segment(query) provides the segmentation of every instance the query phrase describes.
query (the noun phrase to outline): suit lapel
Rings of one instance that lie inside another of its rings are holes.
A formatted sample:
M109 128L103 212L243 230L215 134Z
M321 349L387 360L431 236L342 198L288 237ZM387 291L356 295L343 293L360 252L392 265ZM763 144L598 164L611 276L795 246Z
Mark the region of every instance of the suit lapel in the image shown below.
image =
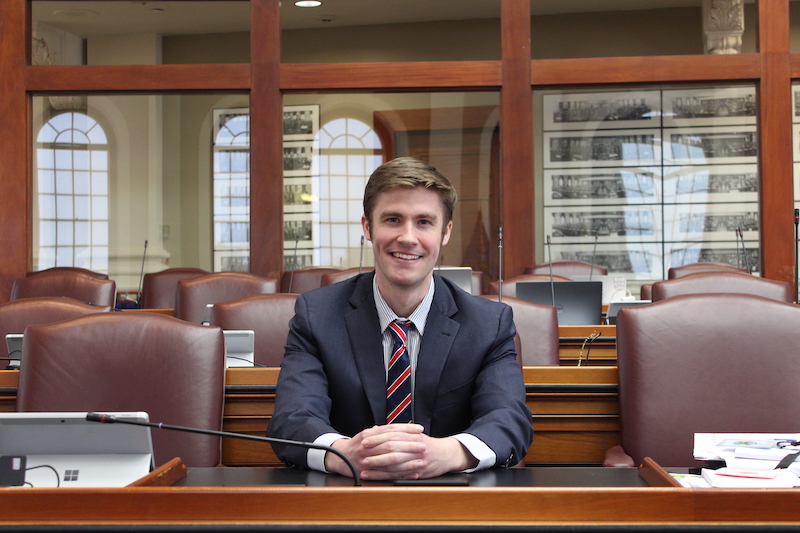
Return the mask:
M418 357L415 377L414 420L424 426L426 430L430 432L432 411L442 374L444 365L450 354L453 343L460 327L459 323L450 318L458 310L447 286L438 277L434 276L435 286L434 299L428 315Z
M382 337L372 290L372 283L373 275L361 276L350 300L351 310L345 314L345 321L355 363L376 424L385 424L386 412L386 396L385 373L382 342Z

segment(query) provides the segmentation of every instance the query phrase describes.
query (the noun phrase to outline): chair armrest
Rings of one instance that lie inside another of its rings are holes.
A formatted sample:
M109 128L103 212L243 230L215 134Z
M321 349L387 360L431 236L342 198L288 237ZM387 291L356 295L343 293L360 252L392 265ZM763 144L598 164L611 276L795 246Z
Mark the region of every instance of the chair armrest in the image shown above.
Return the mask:
M635 467L634 460L628 455L627 455L621 446L618 445L611 448L606 451L603 463L603 467Z

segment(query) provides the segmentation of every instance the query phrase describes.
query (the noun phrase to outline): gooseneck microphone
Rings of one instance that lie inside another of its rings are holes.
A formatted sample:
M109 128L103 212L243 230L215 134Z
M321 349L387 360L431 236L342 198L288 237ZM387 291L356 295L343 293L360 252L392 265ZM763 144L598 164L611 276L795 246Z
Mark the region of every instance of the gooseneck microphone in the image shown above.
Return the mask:
M293 254L289 285L287 293L292 293L293 279L294 273L296 269L297 255L299 239L299 235L295 235L295 245Z
M363 259L363 248L365 240L365 239L364 235L361 235L360 240L360 249L359 264L359 268L358 273L360 274L362 273Z
M800 304L800 288L798 285L798 241L799 237L798 232L798 226L800 223L800 209L795 208L794 212L795 252L795 259L794 280L796 293L795 302Z
M329 446L306 442L270 437L195 428L134 420L118 418L112 415L90 412L86 416L86 420L101 423L118 423L170 430L215 436L274 443L294 445L306 448L323 450L334 454L341 458L348 466L352 473L354 481L354 486L360 486L361 484L357 469L350 459L344 453Z
M498 226L498 232L497 236L498 240L498 260L499 264L498 279L498 302L502 302L502 298L503 268L503 235L502 226Z
M747 253L743 236L743 230L739 227L738 231L741 242L742 248L742 254L744 262L744 266L748 273L752 275L752 271L749 264L749 260L747 256Z
M546 235L546 241L548 253L549 277L550 286L551 290L551 296L552 304L555 309L556 306L555 295L553 275L552 265L551 244L551 240L550 235Z
M598 233L595 233L595 236L593 250L591 258L589 280L591 281L592 279L594 268L593 269L595 262L596 250L598 239Z
M139 284L138 285L137 298L136 305L137 309L141 309L141 302L143 286L143 275L145 266L147 249L148 245L148 240L144 240L144 249L141 267Z

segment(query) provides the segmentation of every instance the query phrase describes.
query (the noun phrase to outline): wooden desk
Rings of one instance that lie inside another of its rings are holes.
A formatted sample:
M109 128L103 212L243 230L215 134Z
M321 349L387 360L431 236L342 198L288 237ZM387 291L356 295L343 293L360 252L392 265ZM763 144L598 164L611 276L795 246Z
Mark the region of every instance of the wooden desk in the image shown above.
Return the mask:
M616 367L587 366L589 367L566 367L525 367L522 372L527 391L527 403L533 414L532 421L535 432L534 441L526 459L528 465L564 464L601 465L605 450L619 443L619 426ZM227 370L223 430L263 436L274 409L275 389L279 368L232 368ZM223 463L227 465L280 465L270 446L261 443L234 439L223 439ZM4 371L0 372L0 411L15 411L18 371Z
M7 504L0 516L0 525L18 530L54 530L91 526L93 531L116 531L120 526L138 530L185 531L202 525L204 531L337 531L374 531L380 527L390 527L392 532L463 530L487 531L487 526L516 532L534 529L545 531L584 530L601 531L687 531L691 530L792 531L800 530L800 490L768 489L697 489L636 486L626 482L609 486L578 486L559 482L547 487L535 483L499 486L494 482L466 487L444 487L342 486L350 480L318 473L308 486L291 486L269 483L277 477L267 470L252 474L267 480L262 486L225 481L229 486L186 486L107 489L50 489L6 488L0 490ZM204 470L203 475L222 475L226 480L248 474L237 468ZM514 477L537 479L538 473L514 468ZM583 475L588 480L597 475L607 477L609 472L588 470L574 475ZM185 480L191 485L192 469ZM630 472L621 472L622 477L630 478Z
M559 353L561 365L577 365L580 359L582 365L616 365L616 325L568 325L559 327L560 348ZM600 333L598 337L592 341L588 340L590 335ZM584 351L581 359L581 351Z

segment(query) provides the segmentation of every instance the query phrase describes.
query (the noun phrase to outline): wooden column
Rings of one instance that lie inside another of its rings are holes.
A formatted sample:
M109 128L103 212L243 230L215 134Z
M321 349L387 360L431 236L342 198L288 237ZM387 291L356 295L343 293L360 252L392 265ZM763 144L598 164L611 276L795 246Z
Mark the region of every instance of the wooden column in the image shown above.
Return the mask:
M760 218L760 251L762 275L771 279L793 282L794 272L794 199L793 190L792 111L789 27L789 0L758 0L758 45L762 64L758 95L759 130Z

